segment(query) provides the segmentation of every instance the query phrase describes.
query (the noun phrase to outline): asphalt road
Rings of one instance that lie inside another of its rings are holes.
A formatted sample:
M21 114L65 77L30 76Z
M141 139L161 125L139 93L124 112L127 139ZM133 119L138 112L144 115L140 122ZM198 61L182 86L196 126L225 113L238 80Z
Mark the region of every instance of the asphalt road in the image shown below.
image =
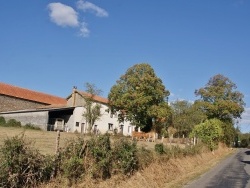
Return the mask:
M248 149L238 149L238 151L234 154L223 161L208 172L204 174L198 179L194 181L187 184L184 188L250 188L250 150Z

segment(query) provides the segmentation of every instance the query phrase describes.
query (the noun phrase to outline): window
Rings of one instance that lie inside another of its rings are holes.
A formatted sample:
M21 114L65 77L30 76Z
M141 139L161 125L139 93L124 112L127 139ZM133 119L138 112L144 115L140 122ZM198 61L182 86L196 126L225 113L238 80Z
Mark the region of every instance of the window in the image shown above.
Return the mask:
M79 127L79 124L81 123L77 122L76 122L75 126L78 127Z
M108 123L108 130L113 131L113 124L112 123Z

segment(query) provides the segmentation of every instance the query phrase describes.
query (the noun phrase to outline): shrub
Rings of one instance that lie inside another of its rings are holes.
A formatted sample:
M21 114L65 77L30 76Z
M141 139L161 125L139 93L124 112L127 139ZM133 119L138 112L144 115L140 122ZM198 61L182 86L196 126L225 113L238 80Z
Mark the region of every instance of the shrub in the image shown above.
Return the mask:
M164 147L162 143L160 144L155 144L155 152L159 154L163 154L164 152Z
M96 178L106 179L111 177L111 171L112 167L111 156L112 154L111 149L110 136L107 134L96 137L92 137L90 141L89 139L88 145L90 152L88 155L89 159L93 159L94 160L90 161L90 169L89 169L91 173L93 178L98 179Z
M1 154L0 159L0 187L36 187L39 183L44 182L49 180L53 171L52 160L46 156L42 155L36 150L34 150L29 147L29 143L25 140L23 135L19 136L12 137L5 140L3 145L0 150Z
M240 143L240 146L244 148L247 148L249 143L247 139L242 139Z
M72 156L71 158L65 161L64 160L63 167L63 173L65 177L69 180L69 185L71 186L73 182L76 183L79 178L83 175L84 171L83 160L80 158L76 156Z
M6 125L6 121L5 118L0 116L0 126L5 126Z
M84 172L84 169L83 158L86 147L86 144L83 138L84 137L77 137L76 139L72 139L67 141L67 143L64 148L64 149L60 151L59 158L59 167L60 165L59 170L62 174L64 176L68 179L70 186L73 182L76 183L79 178L83 176Z
M14 119L9 119L6 124L7 127L21 127L21 122Z
M36 126L29 123L27 124L26 124L22 127L26 129L37 130L41 130L41 128Z
M203 123L196 125L190 135L192 137L196 137L196 136L201 139L201 141L207 145L210 149L212 151L218 147L219 140L220 140L223 135L223 129L221 128L223 124L223 122L217 119L209 119L211 120L207 120Z
M131 175L135 172L134 171L138 170L139 166L138 164L139 162L137 155L137 147L135 142L132 142L124 138L119 138L121 139L116 140L114 144L114 148L112 152L113 164L114 171L112 172L116 173L117 171L122 173L123 174L127 175Z

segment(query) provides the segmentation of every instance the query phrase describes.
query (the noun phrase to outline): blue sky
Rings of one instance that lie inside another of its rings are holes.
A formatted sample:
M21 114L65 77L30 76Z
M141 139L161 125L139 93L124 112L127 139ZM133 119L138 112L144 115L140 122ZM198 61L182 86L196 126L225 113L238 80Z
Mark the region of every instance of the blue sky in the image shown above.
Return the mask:
M222 74L227 77L237 85L237 89L245 95L246 109L240 124L242 131L250 133L250 80L249 76L250 66L250 0L160 0L155 1L143 0L63 0L59 1L35 0L15 1L1 1L0 16L1 27L0 32L0 68L1 81L10 84L63 97L69 96L73 86L77 86L79 90L84 90L84 83L88 82L94 84L103 91L102 96L107 97L110 89L120 77L130 67L139 63L149 63L171 93L170 101L181 99L192 101L197 99L194 94L194 90L205 86L209 79L217 74Z

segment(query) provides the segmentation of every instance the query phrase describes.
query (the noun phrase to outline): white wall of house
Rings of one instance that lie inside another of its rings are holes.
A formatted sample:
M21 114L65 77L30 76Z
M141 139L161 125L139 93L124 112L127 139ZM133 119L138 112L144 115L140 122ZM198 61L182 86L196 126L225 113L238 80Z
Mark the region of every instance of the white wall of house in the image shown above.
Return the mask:
M117 129L118 133L122 131L123 135L127 136L131 135L132 131L135 127L130 124L130 122L119 123L118 120L118 116L116 115L111 116L111 114L106 111L108 108L106 105L102 104L101 113L102 114L100 118L94 124L92 131L96 128L97 128L100 133L103 134L110 131L110 132L114 131L115 127ZM83 116L85 109L84 107L75 107L75 109L72 116L65 126L68 127L70 132L74 132L76 131L80 133L87 133L87 124L85 119Z

